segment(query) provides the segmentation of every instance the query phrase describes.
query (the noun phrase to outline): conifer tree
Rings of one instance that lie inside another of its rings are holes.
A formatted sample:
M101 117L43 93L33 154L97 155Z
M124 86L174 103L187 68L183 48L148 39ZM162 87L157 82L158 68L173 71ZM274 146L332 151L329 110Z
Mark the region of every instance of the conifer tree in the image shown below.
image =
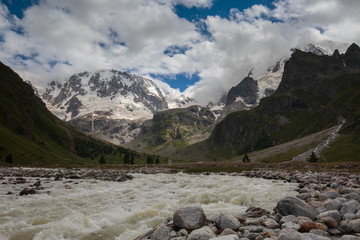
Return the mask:
M13 163L13 159L11 154L10 153L6 156L5 161L5 162L9 163Z
M314 151L313 151L309 159L309 162L317 162L318 160L318 159Z
M130 162L130 157L128 153L126 153L123 160L124 164L129 164Z
M247 154L245 154L242 161L245 163L249 163L250 161L250 160Z
M132 154L131 157L130 163L131 165L135 164L134 154Z
M102 154L99 160L100 165L101 164L105 164L106 162L106 161L103 155Z

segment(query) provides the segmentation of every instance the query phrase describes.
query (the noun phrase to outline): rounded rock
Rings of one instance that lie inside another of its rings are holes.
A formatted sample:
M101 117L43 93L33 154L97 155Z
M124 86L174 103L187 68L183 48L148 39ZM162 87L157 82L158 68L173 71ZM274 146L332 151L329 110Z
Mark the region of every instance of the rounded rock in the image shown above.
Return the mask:
M204 225L205 221L206 221L206 217L202 208L201 207L187 206L189 207L180 208L176 210L173 216L173 220L175 227L182 229L181 228L188 230L192 230L197 229Z

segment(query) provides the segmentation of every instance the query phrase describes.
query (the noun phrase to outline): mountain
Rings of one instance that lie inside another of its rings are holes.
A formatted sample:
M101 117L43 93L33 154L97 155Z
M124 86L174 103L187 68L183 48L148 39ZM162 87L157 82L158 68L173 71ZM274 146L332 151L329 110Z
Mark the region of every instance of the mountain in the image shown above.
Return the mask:
M355 134L359 129L360 81L360 49L356 44L352 44L343 55L337 49L332 56L322 55L296 50L285 64L283 76L278 88L273 95L261 99L257 107L248 111L235 112L229 115L215 127L210 137L205 143L213 153L218 152L227 152L229 156L233 156L273 146L323 130L336 125L342 121L346 121L340 133L350 134L349 140L355 148L360 149L359 135Z
M140 76L114 70L100 70L93 73L85 72L72 75L64 85L54 82L52 82L42 95L42 97L52 111L61 119L68 120L97 111L109 115L114 119L127 119L150 118L156 112L168 109L168 104L160 90L154 82Z
M121 154L130 152L123 148L90 138L59 119L50 112L40 98L35 95L31 86L23 81L19 76L7 66L1 63L0 64L0 159L1 165L10 155L14 164L24 166L88 166L97 165L99 156L103 154L109 162L119 159Z
M181 148L186 146L206 139L210 134L216 120L215 114L207 108L194 105L187 108L181 108L166 110L161 112L155 113L153 119L146 121L142 126L138 137L131 142L125 145L126 146L137 151L160 154L165 156L173 153L177 148Z

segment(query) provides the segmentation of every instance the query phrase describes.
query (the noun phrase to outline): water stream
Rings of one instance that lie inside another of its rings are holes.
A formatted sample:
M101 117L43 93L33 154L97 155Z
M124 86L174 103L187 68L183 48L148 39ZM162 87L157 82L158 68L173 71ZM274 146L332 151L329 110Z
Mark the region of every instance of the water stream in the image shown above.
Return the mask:
M33 239L37 240L44 239L79 239L83 240L102 239L111 239L128 240L133 239L156 226L172 215L177 208L191 204L201 205L207 216L217 213L240 212L251 206L261 207L272 211L278 200L286 196L294 196L296 184L285 183L281 181L273 181L261 179L252 179L235 176L213 175L160 174L154 175L134 174L135 179L125 182L110 182L90 180L64 181L57 182L42 180L42 185L45 189L36 195L18 196L20 191L32 183L20 184L0 184L0 239L20 240ZM10 191L15 194L6 195Z

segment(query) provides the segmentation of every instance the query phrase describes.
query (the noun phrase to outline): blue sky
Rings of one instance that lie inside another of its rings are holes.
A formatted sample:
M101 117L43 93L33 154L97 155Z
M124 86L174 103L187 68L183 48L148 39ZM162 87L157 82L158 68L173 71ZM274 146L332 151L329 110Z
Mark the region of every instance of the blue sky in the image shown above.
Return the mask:
M341 48L353 42L359 43L360 35L360 0L354 0L275 0L120 0L40 0L1 0L0 5L0 60L14 69L26 80L30 81L36 86L45 88L50 81L65 82L72 74L84 71L95 71L99 69L115 69L134 73L168 83L160 85L163 91L170 92L174 95L182 93L194 98L202 104L212 101L216 101L233 86L237 85L248 73L254 67L254 76L259 77L265 73L267 68L278 61L290 57L292 47L304 48L311 43L322 47L330 53L336 48ZM267 83L262 83L265 88Z

